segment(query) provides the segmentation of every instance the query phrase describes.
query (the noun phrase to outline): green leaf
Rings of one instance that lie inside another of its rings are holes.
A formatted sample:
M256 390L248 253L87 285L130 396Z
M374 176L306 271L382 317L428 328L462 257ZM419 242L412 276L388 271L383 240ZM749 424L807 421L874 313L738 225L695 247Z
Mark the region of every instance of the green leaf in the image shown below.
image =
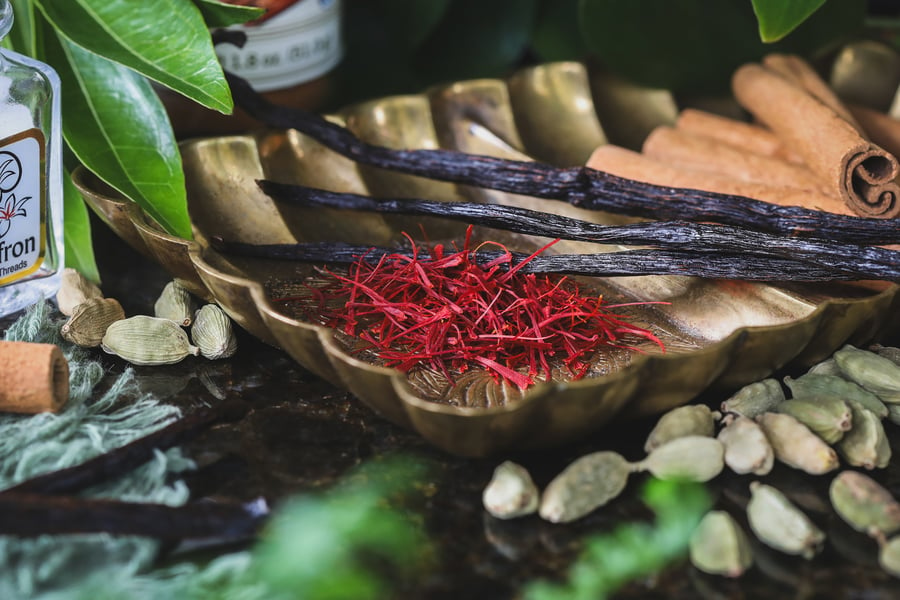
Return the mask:
M578 7L580 0L541 0L532 40L532 47L542 61L583 60L587 53L587 49L578 26Z
M752 0L752 5L758 21L760 39L765 42L773 42L781 39L801 24L823 5L826 0Z
M87 278L96 283L100 284L100 277L93 250L90 221L87 208L79 192L67 174L64 178L64 224L65 266L76 269Z
M212 109L229 114L233 110L233 102L219 62L215 54L208 29L198 8L191 0L143 0L139 2L111 2L107 0L35 0L37 5L59 34L71 42L91 52L122 64Z
M441 21L421 45L416 53L414 64L417 70L438 79L451 80L462 78L495 77L504 75L523 57L529 43L537 14L537 0L454 0L449 6Z
M230 4L216 0L193 0L200 11L208 27L226 27L233 25L245 23L261 16L265 13L265 9L256 7Z
M34 6L32 0L11 0L14 12L14 17L13 26L8 37L4 41L9 43L13 50L28 56L34 56L36 45L35 39Z
M62 82L63 132L67 143L77 158L89 169L110 185L137 203L168 232L186 238L192 237L187 209L185 185L180 155L166 112L154 90L146 79L124 67L85 50L63 38L45 35L47 59L56 67Z
M731 76L735 69L745 62L758 60L768 52L790 52L808 56L834 47L861 30L865 13L865 3L854 0L832 0L826 3L789 36L774 44L766 44L759 39L758 26L752 4L744 0L713 1L703 0L627 0L581 0L579 15L581 30L591 53L610 70L639 84L695 94L724 92L728 90Z

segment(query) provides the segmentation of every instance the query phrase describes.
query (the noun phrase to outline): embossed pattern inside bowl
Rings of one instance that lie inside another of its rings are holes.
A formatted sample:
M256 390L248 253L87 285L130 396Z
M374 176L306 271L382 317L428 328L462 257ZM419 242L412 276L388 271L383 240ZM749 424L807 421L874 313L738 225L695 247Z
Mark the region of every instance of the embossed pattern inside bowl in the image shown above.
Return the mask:
M430 219L300 208L277 204L259 191L254 181L260 177L334 190L386 196L512 204L610 224L624 222L620 216L577 209L566 204L449 184L358 165L294 131L270 131L252 135L186 141L183 152L195 241L177 240L158 231L150 235L143 213L83 176L78 182L84 196L118 234L220 304L243 328L272 345L277 345L312 372L349 391L383 417L416 430L434 445L455 454L475 456L560 443L594 433L614 419L657 413L690 400L709 389L735 387L767 376L789 364L813 364L845 343L862 344L898 326L896 285L776 285L675 276L588 278L584 282L611 300L663 301L669 304L641 308L637 315L666 341L667 353L613 351L600 354L590 376L573 382L564 376L522 391L498 384L485 374L465 374L454 385L430 372L399 373L356 355L329 329L303 321L279 296L315 271L308 264L221 255L205 242L213 236L258 243L331 240L359 244L388 245L402 241L401 231L418 232L421 223L432 239L461 239L466 224ZM628 143L616 138L616 110L640 119L627 135L672 118L675 101L663 90L642 90L593 76L579 63L554 63L518 72L508 80L475 80L437 87L419 95L391 97L348 107L332 117L366 141L391 147L446 148L521 159L532 156L561 165L579 164L592 148L608 141ZM547 240L477 228L477 237L502 241L514 249L532 251ZM619 248L563 241L552 252L612 252Z

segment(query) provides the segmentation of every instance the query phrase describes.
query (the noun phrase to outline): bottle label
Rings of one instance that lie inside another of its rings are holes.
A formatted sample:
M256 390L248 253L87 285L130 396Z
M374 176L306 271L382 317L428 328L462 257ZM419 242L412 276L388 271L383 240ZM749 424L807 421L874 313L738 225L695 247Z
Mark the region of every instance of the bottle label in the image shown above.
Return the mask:
M46 213L43 170L45 149L45 139L40 129L30 129L0 140L0 285L10 284L38 270L44 258L45 248L45 224L44 217Z
M256 91L263 92L288 88L317 78L334 68L341 59L342 53L340 30L341 0L299 0L269 18L253 24L230 27L247 33L247 41L242 49L226 43L218 45L216 51L223 68L247 80Z

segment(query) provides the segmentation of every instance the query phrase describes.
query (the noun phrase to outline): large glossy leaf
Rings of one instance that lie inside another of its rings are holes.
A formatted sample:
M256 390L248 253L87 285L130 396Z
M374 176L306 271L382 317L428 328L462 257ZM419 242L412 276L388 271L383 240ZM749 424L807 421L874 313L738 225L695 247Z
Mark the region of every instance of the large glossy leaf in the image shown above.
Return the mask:
M579 0L541 0L532 38L532 48L541 60L547 62L552 61L575 60L583 59L587 52L585 44L578 26L578 8Z
M426 72L439 79L490 77L502 75L525 54L530 40L536 17L538 0L453 0L443 17L417 51L414 64L420 72Z
M262 15L265 11L264 9L251 6L247 6L230 4L216 0L194 0L202 15L208 27L226 27L232 25L241 24L254 19Z
M233 108L232 99L219 62L214 51L207 27L197 6L190 0L144 0L129 2L102 0L35 0L37 5L59 34L68 40L94 53L120 63L210 108L229 114Z
M829 0L791 34L775 44L765 44L759 38L757 21L750 0L711 1L707 0L580 0L580 25L589 50L608 68L638 83L694 93L722 92L727 90L731 74L743 62L757 60L769 51L794 52L807 56L826 47L833 47L861 28L865 12L865 3L857 0Z
M825 0L752 0L753 8L758 20L760 38L765 42L773 42L782 38L804 22L807 18L824 4Z
M170 233L187 238L191 237L181 159L168 117L158 97L146 79L126 68L83 49L64 38L47 35L45 41L47 57L56 68L62 81L63 128L66 141L78 160L110 185L138 203Z
M86 277L97 283L101 281L93 250L90 221L87 208L80 194L67 174L64 178L64 222L65 266L76 269Z

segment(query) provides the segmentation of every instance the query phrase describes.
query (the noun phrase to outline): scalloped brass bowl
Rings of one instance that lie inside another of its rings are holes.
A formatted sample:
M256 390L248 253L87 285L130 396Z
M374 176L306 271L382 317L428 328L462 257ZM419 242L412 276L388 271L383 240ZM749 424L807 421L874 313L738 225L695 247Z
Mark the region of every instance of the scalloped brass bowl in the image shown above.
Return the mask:
M561 379L535 385L523 393L478 375L465 375L454 388L434 377L417 377L371 363L348 351L331 330L298 319L277 300L279 285L300 280L314 272L309 264L222 255L206 243L213 236L252 244L328 240L381 246L399 241L401 231L416 232L422 223L432 239L461 237L466 225L447 221L278 206L254 185L260 177L328 189L382 196L422 197L450 202L463 200L513 204L605 223L623 222L619 216L576 209L566 204L458 186L361 166L292 131L271 131L252 135L190 140L182 148L195 240L187 241L164 234L138 209L80 170L75 181L87 201L121 238L165 267L195 293L217 302L239 325L263 341L281 348L308 370L349 391L383 417L414 430L440 448L459 455L476 456L561 443L594 433L614 419L657 413L689 401L710 388L732 388L767 376L789 364L808 365L824 358L845 343L862 344L898 327L898 286L885 284L777 285L671 276L629 277L585 280L609 298L669 302L639 314L667 342L666 354L614 352L605 357L590 376L576 381ZM392 97L352 106L331 117L367 141L392 147L457 149L469 152L519 158L535 157L562 165L580 164L608 136L597 116L620 106L617 127L631 114L642 120L635 127L647 127L648 117L662 123L674 117L674 100L658 89L644 96L607 79L599 86L578 63L553 63L519 72L508 80L476 80L435 88L418 95ZM543 241L481 229L479 235L501 240L515 249L531 250ZM616 248L560 241L554 252L608 252Z

